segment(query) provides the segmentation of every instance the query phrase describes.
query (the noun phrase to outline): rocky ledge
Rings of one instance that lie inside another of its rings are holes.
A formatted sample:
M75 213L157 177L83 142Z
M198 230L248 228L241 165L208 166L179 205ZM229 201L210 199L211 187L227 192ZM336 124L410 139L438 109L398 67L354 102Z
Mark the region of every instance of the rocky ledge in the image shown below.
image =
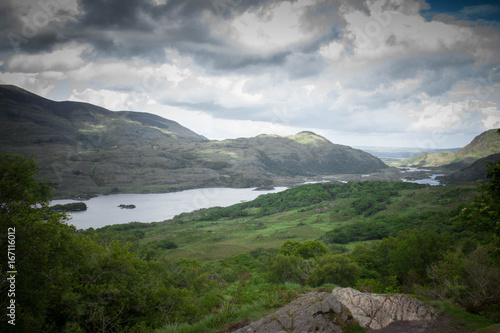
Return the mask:
M233 331L236 333L267 333L290 332L296 333L311 332L342 332L342 327L346 327L355 323L355 320L348 309L334 297L331 293L323 292L312 292L290 303L273 314L267 316L243 328Z
M398 294L377 294L361 292L351 288L342 288L338 287L333 290L332 294L343 304L349 309L353 316L363 328L376 330L383 328L396 321L412 321L431 320L435 318L435 312L427 307L424 303L417 299Z
M370 331L383 328L394 322L407 321L429 321L434 319L436 315L432 309L427 308L425 304L417 299L402 295L375 294L360 292L351 288L339 288L334 289L332 293L321 292L312 292L292 302L274 313L233 332L236 333L272 333L285 332L294 333L317 332L338 332L357 323L364 328Z

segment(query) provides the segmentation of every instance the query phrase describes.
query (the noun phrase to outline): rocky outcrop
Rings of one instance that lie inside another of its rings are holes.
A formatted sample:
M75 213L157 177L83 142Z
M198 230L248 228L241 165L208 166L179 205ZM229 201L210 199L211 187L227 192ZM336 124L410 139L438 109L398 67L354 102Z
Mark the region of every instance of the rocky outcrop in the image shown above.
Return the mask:
M410 321L431 320L435 318L435 312L427 308L424 303L419 300L403 295L374 294L361 292L351 288L341 288L339 287L334 289L332 293L336 298L339 301L349 309L353 316L359 323L362 326L367 329L378 329L383 328L395 321Z
M312 292L290 303L273 314L267 316L243 328L234 331L234 333L267 333L290 332L298 333L311 332L342 332L342 328L352 325L355 321L349 310L341 303L332 294L324 292Z

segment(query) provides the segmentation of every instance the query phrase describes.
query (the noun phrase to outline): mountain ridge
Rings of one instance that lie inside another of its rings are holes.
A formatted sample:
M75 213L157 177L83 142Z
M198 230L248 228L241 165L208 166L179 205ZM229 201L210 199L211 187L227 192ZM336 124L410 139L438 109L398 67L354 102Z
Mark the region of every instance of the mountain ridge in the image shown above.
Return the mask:
M271 186L297 180L295 178L324 174L373 172L387 167L381 160L360 150L332 143L325 138L309 131L305 131L286 137L271 135L217 141L208 139L175 122L154 114L132 111L112 111L91 104L67 101L57 102L46 99L14 86L0 86L0 119L2 126L0 137L0 152L29 156L33 154L40 169L40 180L51 183L55 186L54 192L57 197L91 196L97 194L167 192L199 187L246 187Z
M429 153L425 152L411 158L402 160L391 164L392 165L404 167L443 167L452 170L459 170L472 165L475 161L493 154L500 153L500 138L497 133L497 129L490 129L478 135L468 144L462 148L456 151L445 151L433 153Z

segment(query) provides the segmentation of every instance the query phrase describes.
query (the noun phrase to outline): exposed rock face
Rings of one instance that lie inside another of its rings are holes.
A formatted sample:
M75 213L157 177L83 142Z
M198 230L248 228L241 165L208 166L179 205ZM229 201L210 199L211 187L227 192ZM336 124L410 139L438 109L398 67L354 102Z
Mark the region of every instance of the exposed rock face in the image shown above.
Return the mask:
M333 290L332 294L348 308L360 325L367 329L378 329L383 328L395 321L410 321L431 320L435 318L435 312L427 308L424 303L416 299L403 295L393 295L364 293L351 288L342 288L338 287Z
M355 321L349 310L330 293L322 292L312 292L290 303L273 314L267 316L243 328L234 331L234 333L267 333L290 332L298 333L313 332L338 332L342 332L342 327L351 326Z

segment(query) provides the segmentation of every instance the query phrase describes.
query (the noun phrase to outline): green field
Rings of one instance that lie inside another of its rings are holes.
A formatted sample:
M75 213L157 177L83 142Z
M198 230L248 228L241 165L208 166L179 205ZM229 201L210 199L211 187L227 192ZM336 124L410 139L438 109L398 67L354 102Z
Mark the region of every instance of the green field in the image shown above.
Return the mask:
M395 236L400 229L409 227L421 228L424 220L444 218L448 219L458 206L470 200L475 190L475 186L449 187L420 185L409 183L361 182L348 185L310 185L290 190L296 193L294 197L308 189L321 189L313 193L318 196L309 204L307 200L291 203L297 207L285 208L276 204L275 212L265 203L254 202L240 204L224 209L205 209L180 215L170 220L158 223L138 224L110 226L99 229L98 233L114 239L135 240L139 246L146 246L150 242L165 239L178 245L177 249L161 251L161 255L169 259L187 258L203 260L211 260L248 252L260 248L271 248L278 249L284 241L290 239L301 241L322 239L328 231L360 225L373 224L386 224L397 219L400 223L405 223L404 227L393 226L393 230L389 227L384 235L368 236L363 239L344 242L348 248L352 248L356 242L365 241L372 242L388 236ZM287 193L268 196L280 204L286 200ZM340 192L333 197L326 192L324 188ZM141 231L140 237L135 239L134 231ZM215 217L220 213L229 217ZM271 209L271 213L262 213L267 209ZM363 204L370 207L364 210ZM244 215L237 218L233 215ZM402 221L406 217L407 221Z
M324 183L304 185L224 208L210 208L182 214L164 222L119 224L98 229L79 230L65 223L64 213L49 208L50 188L33 180L36 169L34 162L18 156L2 155L0 161L1 221L6 230L15 230L16 246L16 269L24 274L16 275L16 304L23 304L15 311L19 319L15 327L32 332L222 332L237 328L272 312L311 290L329 291L338 286L379 293L404 293L418 296L465 332L494 331L500 321L500 173L500 163L491 165L489 171L490 182L479 186L432 186L401 182L353 182L345 184ZM0 301L4 307L10 301L4 292ZM3 250L7 253L7 243L2 241ZM2 261L0 269L7 271Z

